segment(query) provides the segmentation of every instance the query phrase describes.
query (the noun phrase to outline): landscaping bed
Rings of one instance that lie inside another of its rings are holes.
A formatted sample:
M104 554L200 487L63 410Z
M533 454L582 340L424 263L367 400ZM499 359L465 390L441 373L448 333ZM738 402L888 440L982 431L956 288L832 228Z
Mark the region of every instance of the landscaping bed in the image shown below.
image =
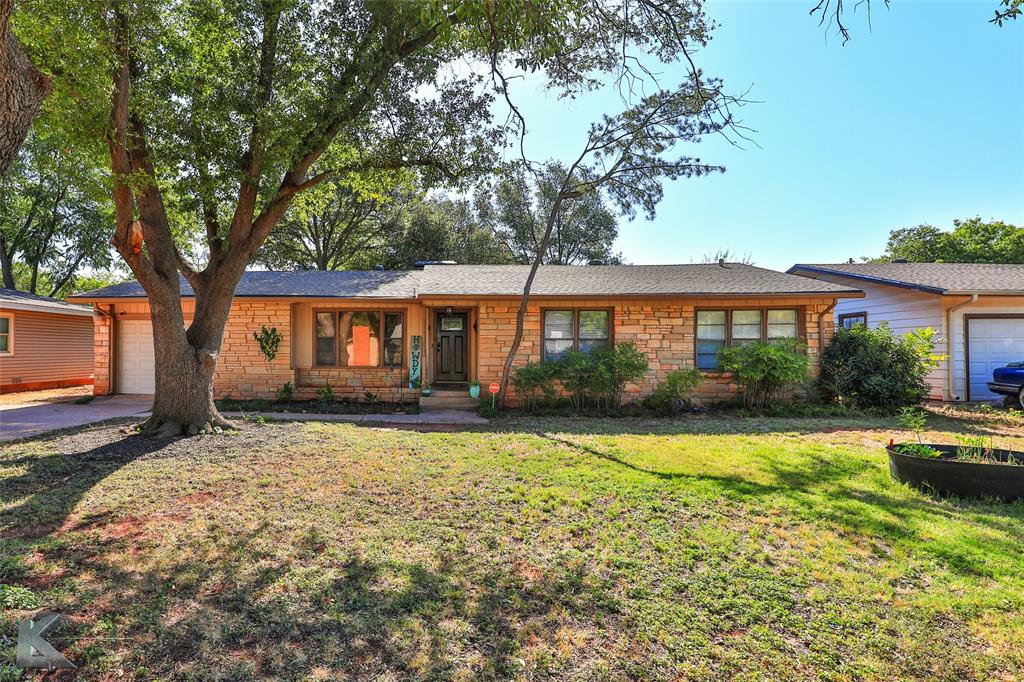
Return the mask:
M887 447L891 474L896 480L944 494L977 498L994 497L1009 501L1024 498L1024 453L1004 449L990 448L977 452L972 449L965 455L963 446L935 444L911 444L914 449L933 451L927 456L921 456L910 450L902 451L899 445Z
M249 412L351 414L417 414L421 411L417 402L399 403L380 401L359 401L351 399L345 399L324 401L320 400L290 400L286 401L253 399L241 400L225 398L216 401L217 409L223 412Z

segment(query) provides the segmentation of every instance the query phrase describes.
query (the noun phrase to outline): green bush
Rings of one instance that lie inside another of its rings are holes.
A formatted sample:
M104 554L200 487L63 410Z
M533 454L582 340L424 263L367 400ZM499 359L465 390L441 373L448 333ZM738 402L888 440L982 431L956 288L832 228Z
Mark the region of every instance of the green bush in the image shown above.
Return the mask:
M931 328L919 329L899 337L893 335L884 323L874 330L859 324L850 329L839 329L823 354L818 390L824 398L857 408L883 408L891 413L901 407L919 404L928 396L928 388L925 378L937 365L938 357L932 354L934 332Z
M277 392L275 401L283 403L291 402L294 397L294 389L291 382L285 382Z
M594 359L593 355L568 350L554 365L554 376L569 394L572 408L578 411L584 407L587 393L592 389L594 370Z
M332 403L335 399L335 394L330 384L326 384L316 390L316 398L317 402L324 406Z
M744 406L762 408L780 397L785 390L808 380L808 360L804 348L797 344L776 344L754 343L750 344L723 348L719 353L722 370L734 374L743 392Z
M703 373L694 368L671 370L657 385L646 401L648 406L655 411L667 414L673 414L690 407L692 394L704 379Z
M591 354L592 368L588 392L599 405L617 407L626 384L639 381L645 376L649 368L647 357L632 343L623 343Z
M512 384L516 392L524 402L524 406L532 410L537 408L538 401L542 398L545 403L550 404L557 395L556 376L558 363L548 362L535 363L531 362L515 369L512 378Z

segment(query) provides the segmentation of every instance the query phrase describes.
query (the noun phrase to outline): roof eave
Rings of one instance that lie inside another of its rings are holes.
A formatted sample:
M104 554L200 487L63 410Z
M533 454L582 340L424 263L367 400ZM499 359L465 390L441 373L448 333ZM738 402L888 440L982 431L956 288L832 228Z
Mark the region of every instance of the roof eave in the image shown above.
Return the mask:
M815 267L801 264L797 264L788 269L786 274L799 274L794 271L801 270L817 273L845 277L878 284L919 291L932 294L941 295L952 293L946 289L897 280L894 280L846 271Z
M17 302L15 303L5 301L0 304L0 311L5 310L11 310L29 312L34 312L63 315L71 315L92 317L93 311L88 308L80 308L64 307L49 305L41 305Z

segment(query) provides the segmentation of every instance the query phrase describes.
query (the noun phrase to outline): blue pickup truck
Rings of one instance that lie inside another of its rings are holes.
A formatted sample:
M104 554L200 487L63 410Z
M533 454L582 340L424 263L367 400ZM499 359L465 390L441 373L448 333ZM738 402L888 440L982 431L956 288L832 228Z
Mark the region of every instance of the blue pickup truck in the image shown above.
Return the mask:
M1005 405L1024 409L1024 362L1012 362L1003 367L995 369L993 373L993 381L987 383L990 392L1005 395Z

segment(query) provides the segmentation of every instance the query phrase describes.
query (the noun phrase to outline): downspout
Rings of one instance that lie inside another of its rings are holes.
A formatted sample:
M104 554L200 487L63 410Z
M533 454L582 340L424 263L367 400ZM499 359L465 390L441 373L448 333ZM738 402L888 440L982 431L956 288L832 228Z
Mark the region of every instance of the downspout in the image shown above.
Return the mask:
M954 372L953 353L954 352L953 343L952 313L962 307L976 303L979 299L979 294L971 294L970 299L949 308L946 313L946 335L947 355L946 359L947 367L946 385L947 391L947 395L950 401L956 400L953 394L953 376ZM969 368L965 368L965 391L967 378L969 374Z

